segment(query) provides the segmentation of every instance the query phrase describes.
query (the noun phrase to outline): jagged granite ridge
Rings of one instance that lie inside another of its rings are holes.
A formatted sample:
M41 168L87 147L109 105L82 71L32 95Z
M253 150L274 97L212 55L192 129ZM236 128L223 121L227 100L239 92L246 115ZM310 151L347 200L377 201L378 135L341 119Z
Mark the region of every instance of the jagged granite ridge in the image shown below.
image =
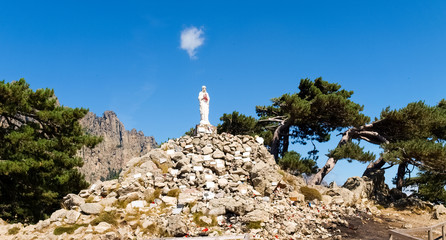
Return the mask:
M126 130L123 124L118 118L116 114L112 111L104 111L102 118L91 112L90 112L79 122L85 129L88 134L90 134L103 137L103 141L93 149L89 149L85 147L79 151L79 155L84 159L84 165L80 170L86 177L86 181L93 182L102 178L105 179L111 170L117 172L124 167L127 162L132 158L141 156L147 153L157 145L155 139L151 136L144 136L144 132L133 129L130 131Z

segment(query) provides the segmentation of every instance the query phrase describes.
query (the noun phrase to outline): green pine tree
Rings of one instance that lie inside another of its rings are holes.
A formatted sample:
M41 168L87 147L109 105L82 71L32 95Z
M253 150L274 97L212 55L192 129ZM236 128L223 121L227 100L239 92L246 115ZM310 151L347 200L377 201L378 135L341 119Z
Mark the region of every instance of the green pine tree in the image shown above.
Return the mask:
M58 105L53 89L46 89L32 90L24 79L10 83L0 82L0 117L1 122L0 133L0 218L10 221L16 221L35 222L46 217L53 211L59 208L62 197L69 193L79 191L89 185L76 167L82 166L83 160L75 155L83 146L93 147L102 139L86 135L78 122L89 110L81 108L74 109Z

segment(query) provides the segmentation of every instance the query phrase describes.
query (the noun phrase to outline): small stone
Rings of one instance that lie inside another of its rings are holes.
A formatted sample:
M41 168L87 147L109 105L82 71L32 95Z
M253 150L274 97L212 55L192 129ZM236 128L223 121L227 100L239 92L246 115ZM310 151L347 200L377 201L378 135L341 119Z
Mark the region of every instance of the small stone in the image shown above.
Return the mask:
M145 229L151 225L155 224L154 223L154 222L150 220L146 220L142 223L142 227Z
M108 230L112 227L112 225L106 222L101 222L96 226L95 225L94 230L99 233L103 233Z
M213 158L216 159L222 159L226 156L225 155L222 151L218 150L216 150L212 155Z
M203 155L207 155L212 153L213 151L211 147L205 147L201 150L203 151Z
M211 225L212 223L212 219L206 216L202 216L198 219L201 221L207 224L207 225Z
M56 211L51 215L50 220L50 222L60 221L64 219L68 211L64 209L60 209Z
M225 178L222 178L218 179L218 184L220 188L225 188L228 184L228 180Z
M173 206L177 205L177 198L173 197L165 196L164 195L161 199L165 204Z
M81 214L80 212L74 210L70 210L66 215L66 217L65 222L69 224L73 224L76 223L76 222L79 218Z

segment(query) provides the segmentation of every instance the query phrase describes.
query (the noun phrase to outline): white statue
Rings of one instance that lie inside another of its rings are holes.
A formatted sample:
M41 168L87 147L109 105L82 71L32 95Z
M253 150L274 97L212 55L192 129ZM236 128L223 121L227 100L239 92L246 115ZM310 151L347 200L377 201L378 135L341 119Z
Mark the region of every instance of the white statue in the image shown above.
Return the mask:
M198 98L200 106L200 117L201 115L200 125L210 125L209 118L208 120L209 112L209 103L210 99L209 95L206 91L206 86L202 86L202 90L199 94Z

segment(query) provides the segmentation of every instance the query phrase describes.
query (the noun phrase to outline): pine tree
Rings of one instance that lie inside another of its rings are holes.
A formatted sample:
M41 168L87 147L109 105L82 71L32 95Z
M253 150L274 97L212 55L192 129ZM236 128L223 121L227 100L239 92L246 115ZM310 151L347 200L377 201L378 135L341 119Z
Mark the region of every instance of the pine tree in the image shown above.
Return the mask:
M271 152L277 159L287 152L290 142L304 144L315 141L320 142L325 142L329 140L332 132L336 130L340 131L345 128L353 126L359 126L369 121L368 117L361 113L364 107L350 100L353 92L342 89L340 85L322 80L322 78L318 78L313 81L309 79L301 79L297 93L285 94L280 97L271 99L273 105L265 106L257 106L256 109L257 114L260 118L259 122L263 124L266 129L271 129L272 133Z
M78 191L88 186L83 176L76 167L82 166L83 160L76 156L77 151L84 146L93 147L101 140L96 137L86 135L78 122L88 111L88 109L59 106L52 89L40 89L33 91L23 79L10 83L0 82L0 214L0 218L10 221L16 221L35 222L46 217L53 211L58 208L62 197L69 193Z
M318 173L314 175L310 183L319 185L322 180L333 168L338 160L345 158L361 160L366 154L360 149L356 149L361 152L355 156L349 156L342 149L357 144L359 140L364 140L370 143L380 145L383 151L379 159L370 163L363 175L369 176L371 172L383 168L386 163L398 166L398 172L396 178L396 182L397 188L401 190L404 184L404 178L410 165L416 166L420 169L436 173L446 173L446 148L445 144L446 136L446 101L442 100L438 105L430 106L421 101L410 103L405 107L397 110L392 110L388 107L382 111L380 118L371 123L365 124L358 127L353 127L345 131L337 147L330 156L325 165Z

